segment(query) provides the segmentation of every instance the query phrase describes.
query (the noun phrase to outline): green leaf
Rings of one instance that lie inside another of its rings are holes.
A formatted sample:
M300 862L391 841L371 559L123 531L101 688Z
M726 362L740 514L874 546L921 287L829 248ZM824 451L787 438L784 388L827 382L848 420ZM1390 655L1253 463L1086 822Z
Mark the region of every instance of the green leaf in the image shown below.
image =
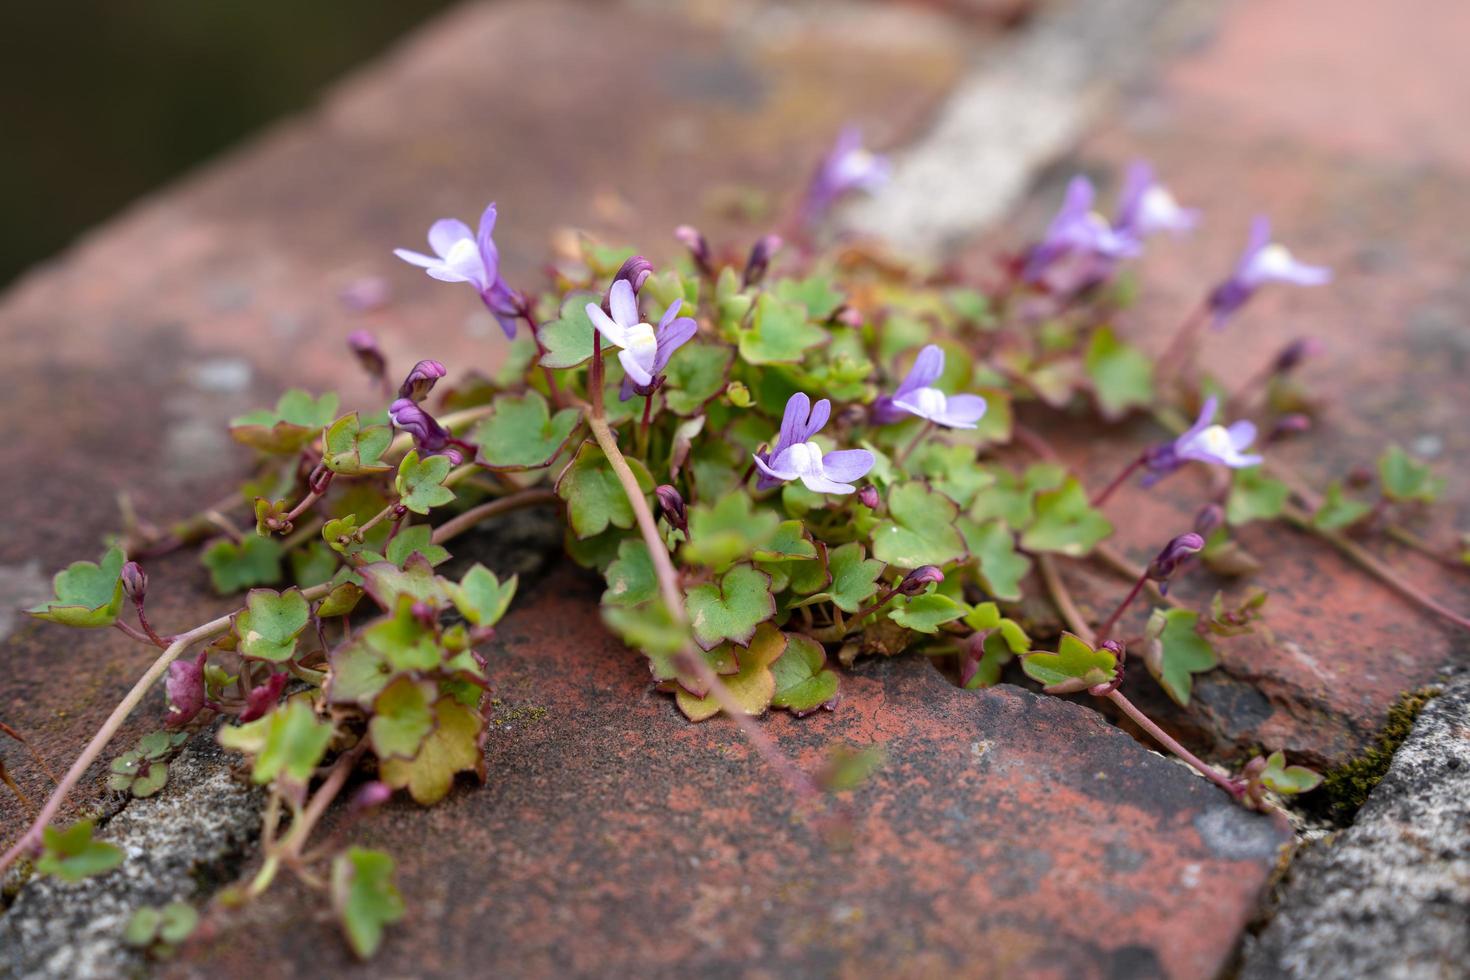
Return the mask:
M752 635L747 649L738 649L731 651L739 663L737 673L723 678L724 685L746 715L759 715L767 710L776 692L776 681L771 666L782 656L787 644L787 637L771 624L762 624ZM676 701L681 711L692 721L701 721L720 713L721 707L715 695L697 696L681 686L675 689Z
M368 734L375 754L381 759L392 757L413 758L434 724L433 700L437 692L435 685L425 681L417 681L407 676L400 676L382 690L374 701L372 715L368 727Z
M633 509L613 469L599 447L590 441L583 443L570 463L558 478L556 489L557 495L567 502L569 523L578 538L587 538L601 533L611 525L626 529L632 527L635 519ZM652 492L654 483L645 466L635 458L629 458L627 462L644 494Z
M1030 640L1020 625L1011 619L1002 617L998 605L994 602L984 602L973 607L964 619L965 624L978 632L998 632L1012 653L1023 654L1030 650Z
M1218 657L1212 646L1197 630L1199 615L1187 609L1154 609L1146 626L1143 657L1148 669L1171 699L1182 706L1188 706L1192 689L1192 674L1207 672L1218 665Z
M607 587L602 597L603 604L629 607L641 605L659 596L659 587L651 556L643 541L629 538L622 541L619 547L618 557L608 568L605 574Z
M812 597L830 599L835 606L845 612L854 613L869 599L873 597L879 589L878 580L885 567L884 562L866 557L862 544L854 541L832 550L829 556L829 567L831 582L826 593Z
M1148 406L1154 400L1152 360L1140 350L1119 340L1110 326L1104 325L1094 332L1085 356L1085 367L1093 385L1101 412L1106 419L1117 419L1132 408Z
M775 285L775 293L782 300L803 305L813 320L824 321L841 306L845 298L843 294L833 287L830 277L822 275L811 275L804 279L781 279Z
M234 617L233 631L239 639L239 651L243 656L279 663L289 660L294 653L298 637L310 620L310 605L298 589L292 587L281 594L267 589L254 589L249 592L246 599L246 608Z
M932 487L951 499L961 508L968 507L979 491L994 484L997 479L993 471L976 465L976 449L970 445L947 445L936 442L927 442L919 449L914 462L918 472L928 479Z
M290 552L290 558L293 578L298 587L309 588L330 581L340 568L340 562L334 551L318 540L314 540Z
M1008 601L1019 601L1022 597L1020 583L1030 571L1032 561L1016 549L1013 532L999 519L980 524L963 515L956 523L969 553L973 556L982 586L996 598Z
M707 343L689 343L679 349L671 359L666 370L666 383L663 389L666 407L674 413L683 416L696 415L708 401L725 389L729 367L735 353L730 348Z
M335 393L328 392L315 399L303 391L294 389L282 394L274 410L259 410L236 418L230 424L230 434L236 441L268 453L292 455L314 440L320 432L336 418L339 400Z
M425 523L401 528L396 536L387 542L385 553L386 560L402 568L414 554L419 554L431 565L436 566L447 560L451 556L448 550L432 542L432 528Z
M331 891L333 907L352 950L360 958L365 960L372 957L381 944L384 926L401 920L406 912L405 904L394 881L394 861L388 853L353 846L333 859L331 874Z
M670 657L684 648L688 640L688 631L674 620L665 603L656 599L639 607L603 606L601 611L604 622L626 644L650 657L654 662L653 668L656 677L663 679L674 676L674 669L667 663Z
M961 618L968 612L968 607L943 594L935 592L917 595L911 598L899 597L887 615L891 620L908 629L927 634L936 634L941 625Z
M570 368L585 362L592 356L594 328L584 309L588 303L600 303L600 298L593 293L570 293L562 303L559 318L541 325L539 337L546 350L541 359L541 365L550 368Z
M539 391L530 390L521 396L501 395L495 400L493 413L472 430L469 440L480 448L478 462L491 467L539 467L549 465L562 450L581 417L576 408L563 409L552 416L545 398Z
M890 519L877 524L872 533L874 557L898 568L911 569L928 564L940 566L964 556L964 543L954 523L959 512L953 501L917 482L909 482L895 487L888 493L887 502Z
M223 727L218 734L218 741L225 747L256 756L251 776L256 784L265 784L279 778L304 787L324 755L333 733L332 723L318 721L307 697L298 695L262 718L244 725Z
M421 460L416 449L409 451L400 463L394 485L402 504L414 513L427 514L432 508L446 504L454 500L454 492L442 484L454 465L447 455L435 455Z
M380 762L380 778L394 788L407 788L415 801L426 806L437 802L448 793L457 772L477 770L482 763L479 736L483 723L479 714L452 698L443 698L434 706L436 725L412 760L385 759Z
M276 584L282 579L281 559L283 554L281 544L274 539L247 533L238 544L227 539L219 540L204 552L201 560L210 573L213 586L221 594L230 594L249 587Z
M679 554L685 562L706 565L719 573L739 559L746 558L774 541L781 522L778 514L766 508L754 509L751 498L745 493L732 493L721 497L714 505L698 504L688 510L688 537Z
M362 588L353 582L348 581L335 586L317 607L317 616L323 619L347 615L356 608L364 594Z
M1061 487L1067 478L1065 469L1055 464L1037 464L1028 468L1023 475L1001 468L993 468L994 483L978 490L969 514L975 521L983 523L991 519L999 519L1013 529L1022 529L1034 519L1034 501L1039 492Z
M1266 766L1259 778L1262 784L1281 795L1293 795L1307 792L1317 787L1322 781L1323 777L1318 773L1308 768L1300 766L1287 766L1284 752L1278 750L1267 757Z
M1284 483L1264 475L1261 466L1234 470L1231 489L1227 500L1226 513L1228 522L1234 526L1257 520L1270 520L1280 515L1289 497L1290 491Z
M489 627L498 622L506 612L514 596L518 583L518 577L514 574L502 584L495 574L481 564L476 564L464 574L459 584L445 582L444 587L457 608L471 624L477 627Z
M447 583L436 575L426 559L421 555L412 555L402 569L387 561L370 564L360 569L364 589L383 610L396 610L404 596L425 603L435 609L444 609L452 600L446 587Z
M735 566L722 577L718 585L708 583L688 590L686 601L689 618L695 639L703 649L708 650L727 640L742 645L748 644L758 625L774 616L776 611L775 601L769 590L771 577L749 565L741 564Z
M982 637L979 659L970 659L968 646L961 648L962 658L960 674L961 686L968 691L991 687L999 683L1005 666L1018 654L999 630L974 634Z
M1340 481L1334 481L1328 486L1321 505L1312 516L1312 524L1321 529L1330 531L1341 530L1354 525L1372 512L1372 505L1347 497Z
M1054 552L1076 557L1085 555L1113 532L1113 526L1101 513L1091 507L1085 490L1077 479L1069 478L1060 488L1039 493L1035 501L1036 519L1023 534L1020 545L1028 551Z
M191 905L182 901L174 901L164 906L161 911L158 933L158 938L164 942L176 946L190 936L199 922L199 914Z
M757 301L751 327L740 331L738 343L741 357L748 364L757 365L801 362L807 352L826 344L831 338L826 330L809 322L806 308L800 304L781 300L769 292L764 292Z
M1379 459L1378 466L1384 496L1393 501L1404 502L1418 501L1431 503L1441 495L1446 485L1446 479L1434 475L1429 465L1416 460L1397 445L1391 445Z
M785 652L770 666L775 682L775 691L770 702L771 707L788 709L799 716L834 703L839 683L837 674L826 667L826 655L823 646L805 635L792 633L786 635L787 643Z
M391 427L384 425L361 426L358 413L354 412L339 419L326 429L323 438L323 464L331 471L346 476L360 476L388 472L392 467L381 460L382 454L392 442L393 436Z
M789 520L780 523L772 537L761 546L755 549L754 554L760 561L803 560L814 560L818 558L818 551L802 523L796 520Z
M151 945L157 937L162 918L160 909L150 906L142 906L135 911L125 928L122 937L124 944L134 947L146 947Z
M35 866L37 872L57 877L69 882L77 882L87 877L113 870L124 861L124 851L115 845L93 839L94 826L91 820L81 820L62 832L51 826L45 827L42 834L43 851Z
M1077 692L1112 681L1116 668L1116 657L1109 649L1094 649L1072 633L1063 632L1058 653L1036 652L1027 654L1022 661L1023 670L1032 679L1042 684L1047 693L1058 694Z
M74 627L95 628L110 626L117 618L121 610L124 595L120 572L127 559L122 549L114 545L107 550L99 563L78 560L53 576L54 599L29 609L30 614L38 618Z

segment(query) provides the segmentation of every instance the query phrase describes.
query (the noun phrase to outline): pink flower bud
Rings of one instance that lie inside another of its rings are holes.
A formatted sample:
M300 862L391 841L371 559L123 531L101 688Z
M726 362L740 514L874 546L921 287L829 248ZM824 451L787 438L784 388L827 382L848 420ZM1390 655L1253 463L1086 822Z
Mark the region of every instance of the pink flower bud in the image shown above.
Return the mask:
M901 594L908 596L914 596L924 591L928 585L942 582L945 578L942 572L938 567L931 565L924 565L909 572L901 581L895 590Z
M121 570L121 578L125 594L136 605L142 605L145 599L148 585L148 578L142 567L136 561L128 561Z
M664 517L672 527L683 532L687 535L688 531L686 503L675 487L669 485L660 485L654 491L658 514Z
M422 402L428 395L438 380L446 375L446 368L442 363L432 360L420 360L412 369L400 387L399 392L400 399L408 399L415 403Z
M169 665L165 686L169 707L166 723L169 727L179 727L189 722L204 708L206 700L204 670L207 654L202 652L195 661L177 660Z
M859 488L857 496L860 503L872 510L876 510L880 504L880 498L877 489L870 484Z
M380 781L374 781L365 784L355 793L349 805L349 811L359 811L376 807L386 802L391 796L393 791L391 787Z
M265 683L254 688L246 694L246 707L239 716L238 721L242 723L252 721L264 716L274 707L283 691L289 675L283 672L272 674Z

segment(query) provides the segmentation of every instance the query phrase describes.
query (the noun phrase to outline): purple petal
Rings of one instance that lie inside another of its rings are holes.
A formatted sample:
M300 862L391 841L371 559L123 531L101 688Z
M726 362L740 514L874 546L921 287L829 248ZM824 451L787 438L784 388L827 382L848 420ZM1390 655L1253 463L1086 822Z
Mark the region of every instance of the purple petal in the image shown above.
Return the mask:
M795 478L796 474L791 471L780 472L773 468L758 454L754 454L753 458L757 468L764 476L766 481L784 482ZM772 485L768 482L767 486Z
M932 344L926 346L921 350L908 374L895 393L895 398L900 397L916 389L931 386L943 373L945 362L945 355L942 348Z
M625 374L621 383L619 398L619 402L625 402L631 399L635 393L632 379Z
M430 246L436 254L443 258L458 241L465 239L475 240L475 237L467 225L458 219L440 219L435 221L429 230L427 238Z
M1254 423L1248 420L1240 420L1230 425L1227 430L1232 444L1237 452L1244 450L1254 441L1257 435L1257 429Z
M1242 255L1238 266L1238 270L1243 270L1250 265L1256 254L1269 245L1271 238L1271 225L1269 217L1262 215L1257 215L1252 222L1247 245Z
M585 311L595 329L610 343L620 348L626 339L626 332L623 326L605 313L597 303L588 303L585 307Z
M656 335L656 351L654 369L655 374L663 370L676 350L690 340L697 331L697 324L694 319L685 317L676 319L666 326L661 326Z
M1120 193L1119 204L1115 224L1120 227L1131 227L1135 219L1144 195L1155 183L1155 175L1153 167L1146 161L1138 160L1129 165Z
M658 324L656 332L659 333L673 321L682 305L682 299L675 299L665 311L662 315Z
M421 268L428 268L441 266L443 261L439 258L408 249L399 248L392 251L394 255L404 261Z
M1195 423L1175 441L1175 446L1187 444L1212 423L1218 408L1218 397L1213 395L1207 398Z
M776 444L771 451L773 455L779 453L792 444L805 441L804 428L811 409L809 397L803 392L797 392L789 398L785 408Z
M830 479L843 483L850 483L859 479L871 470L875 461L874 455L867 450L856 449L835 451L825 454L822 461L823 471Z
M632 284L625 279L620 279L612 285L609 295L609 306L612 317L622 327L631 327L641 322L636 299Z
M497 218L497 210L495 202L491 202L485 209L480 217L477 238L477 242L482 253L497 253L493 240L493 234Z
M805 442L822 429L830 418L831 406L830 400L823 398L814 404L804 429L804 433L799 441Z
M983 397L971 394L960 394L948 397L945 412L942 418L936 419L941 425L966 428L973 427L985 414L988 405Z

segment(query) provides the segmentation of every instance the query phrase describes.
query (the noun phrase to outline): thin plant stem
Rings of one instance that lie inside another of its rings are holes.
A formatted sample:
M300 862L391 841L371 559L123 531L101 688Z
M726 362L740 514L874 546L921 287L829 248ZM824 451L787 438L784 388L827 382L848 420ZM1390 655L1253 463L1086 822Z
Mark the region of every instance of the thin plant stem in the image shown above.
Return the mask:
M1208 304L1202 302L1180 325L1170 343L1156 361L1156 376L1163 377L1180 367L1173 362L1182 359L1186 359L1193 351L1200 330L1206 322L1208 311Z
M556 503L559 499L553 490L546 488L534 488L483 503L451 518L432 531L432 543L442 544L472 528L491 517L525 507Z
M539 335L540 325L536 319L528 302L522 310L521 315L530 330L538 352L538 364L547 352ZM564 403L564 396L560 389L552 370L541 364L542 373L548 387L548 392L554 403L560 406Z
M1138 578L1129 592L1097 630L1097 638L1099 642L1107 640L1121 616L1136 598L1149 580L1145 574Z
M35 763L54 785L58 782L56 777L45 760L31 743L18 731L0 720L0 731L24 746Z
M150 646L154 646L158 645L153 638L147 635L137 628L120 619L114 621L112 625L121 632L133 639Z
M926 420L924 426L917 432L915 436L899 453L893 460L895 466L902 466L918 445L933 429L935 424L931 421Z
M1145 568L1133 563L1111 546L1104 543L1100 543L1093 548L1093 555L1103 564L1107 566L1129 581L1133 581L1144 576ZM1187 608L1186 604L1173 595L1162 590L1158 584L1150 580L1147 587L1154 601L1164 603L1174 608Z
M1054 561L1049 554L1036 554L1036 562L1047 590L1063 619L1071 631L1090 646L1096 646L1098 641L1096 635L1076 605L1069 591L1060 577Z
M64 776L28 829L0 859L0 874L11 866L17 859L40 844L42 832L61 807L67 795L86 773L151 688L166 672L170 664L181 656L195 643L223 632L230 627L234 612L208 622L176 636L118 704ZM319 598L331 591L328 583L303 590L303 596L309 600Z
M1238 800L1243 793L1243 786L1239 781L1223 775L1201 760L1149 718L1118 690L1114 689L1105 695L1128 717L1161 745Z
M1091 499L1090 504L1093 508L1099 508L1106 502L1115 491L1125 484L1128 479L1144 464L1147 458L1145 454L1141 454L1132 460L1115 476L1113 480Z

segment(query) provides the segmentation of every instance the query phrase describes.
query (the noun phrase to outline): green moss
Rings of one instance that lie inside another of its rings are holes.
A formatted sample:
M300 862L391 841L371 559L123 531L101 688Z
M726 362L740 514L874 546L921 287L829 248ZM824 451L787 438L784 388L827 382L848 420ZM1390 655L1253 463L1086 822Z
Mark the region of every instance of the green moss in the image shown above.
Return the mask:
M1326 773L1323 786L1330 817L1342 823L1350 821L1387 772L1395 752L1411 731L1415 721L1425 704L1440 693L1440 688L1422 688L1401 695L1399 700L1390 710L1373 746L1358 757Z

